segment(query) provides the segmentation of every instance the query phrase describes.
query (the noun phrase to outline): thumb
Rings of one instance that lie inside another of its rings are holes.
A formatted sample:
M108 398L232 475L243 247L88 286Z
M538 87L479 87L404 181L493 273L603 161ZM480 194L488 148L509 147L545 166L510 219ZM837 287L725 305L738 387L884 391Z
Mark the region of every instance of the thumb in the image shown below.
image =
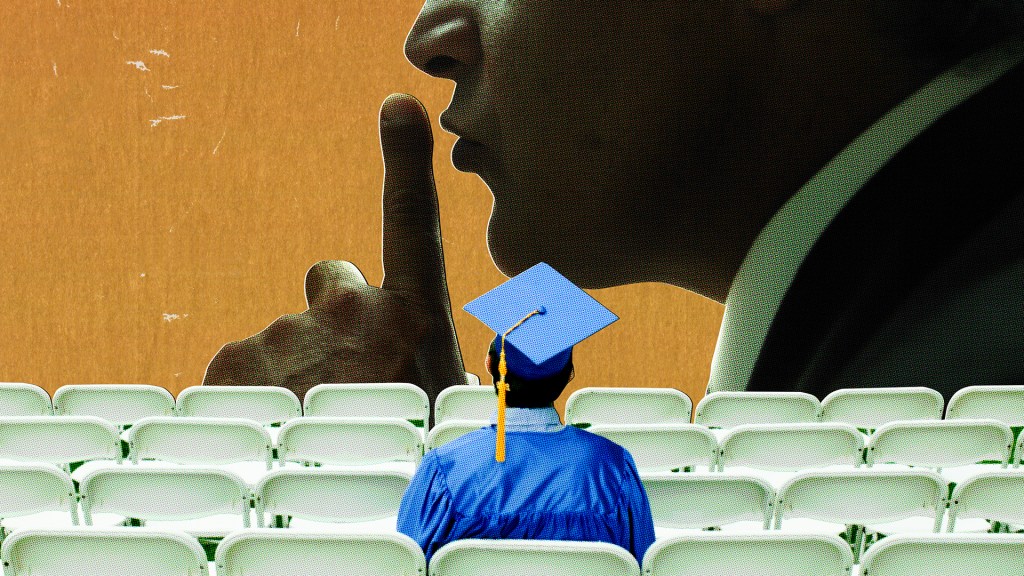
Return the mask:
M380 113L380 138L385 169L382 204L383 219L382 258L385 275L381 287L387 290L397 290L421 297L424 302L431 305L448 303L437 199L433 178L432 165L433 144L430 121L423 106L412 96L392 93L383 103Z

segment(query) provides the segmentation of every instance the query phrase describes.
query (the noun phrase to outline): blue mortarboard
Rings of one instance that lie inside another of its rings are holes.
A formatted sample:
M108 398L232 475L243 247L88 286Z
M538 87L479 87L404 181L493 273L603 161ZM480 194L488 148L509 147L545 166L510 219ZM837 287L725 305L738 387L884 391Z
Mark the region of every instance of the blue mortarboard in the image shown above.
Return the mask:
M479 319L498 334L494 344L501 352L502 364L507 364L507 370L524 379L539 379L553 374L563 369L570 359L572 347L615 321L619 318L547 264L539 263L467 304L463 309ZM503 461L504 385L499 388L499 435L498 460Z

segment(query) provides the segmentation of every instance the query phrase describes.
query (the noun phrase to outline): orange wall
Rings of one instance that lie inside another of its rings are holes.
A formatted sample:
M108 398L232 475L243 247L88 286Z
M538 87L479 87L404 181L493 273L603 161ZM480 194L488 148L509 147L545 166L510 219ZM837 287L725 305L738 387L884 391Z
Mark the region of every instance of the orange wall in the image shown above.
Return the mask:
M481 374L484 349L493 334L460 309L463 304L504 280L489 258L484 239L491 196L477 176L455 172L448 159L454 137L439 131L435 120L450 98L452 85L415 71L401 53L404 39L422 4L420 0L341 0L312 3L262 3L239 0L171 2L46 0L0 4L4 33L0 39L0 232L4 238L0 274L0 380L34 382L52 392L63 383L136 382L157 384L173 391L200 383L207 363L223 343L257 333L279 315L304 310L303 276L310 265L323 258L355 261L372 284L380 282L380 191L383 171L377 137L376 113L385 95L402 90L421 98L435 122L436 172L453 308L467 369ZM700 399L723 309L719 304L668 286L642 285L591 292L623 319L577 348L575 387L587 385L675 386Z

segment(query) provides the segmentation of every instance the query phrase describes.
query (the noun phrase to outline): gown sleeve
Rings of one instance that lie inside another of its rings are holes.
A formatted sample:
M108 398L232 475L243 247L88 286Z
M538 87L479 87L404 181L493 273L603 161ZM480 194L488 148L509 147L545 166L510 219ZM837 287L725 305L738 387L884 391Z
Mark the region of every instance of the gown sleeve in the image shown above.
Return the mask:
M647 549L655 540L654 527L650 504L632 456L626 451L625 456L626 465L623 474L622 482L623 500L627 509L630 523L628 544L627 548L642 566L644 555Z
M435 551L448 542L455 539L452 534L455 519L450 495L444 475L433 453L428 453L423 459L402 499L398 512L397 529L417 542L423 550L428 562Z

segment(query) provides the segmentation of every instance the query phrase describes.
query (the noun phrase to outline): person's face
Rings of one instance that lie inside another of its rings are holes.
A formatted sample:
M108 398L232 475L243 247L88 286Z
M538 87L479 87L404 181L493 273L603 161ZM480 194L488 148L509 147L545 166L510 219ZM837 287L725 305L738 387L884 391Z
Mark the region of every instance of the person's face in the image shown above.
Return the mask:
M441 127L460 136L451 156L456 169L479 174L495 196L487 237L491 255L501 271L510 276L544 260L581 286L594 288L644 280L663 280L659 271L676 259L701 259L698 253L711 245L725 199L705 192L704 182L723 158L721 129L730 100L730 66L737 57L737 31L730 24L730 1L647 0L643 2L579 0L428 0L407 39L406 54L415 66L433 75L456 81L451 106L441 115Z

